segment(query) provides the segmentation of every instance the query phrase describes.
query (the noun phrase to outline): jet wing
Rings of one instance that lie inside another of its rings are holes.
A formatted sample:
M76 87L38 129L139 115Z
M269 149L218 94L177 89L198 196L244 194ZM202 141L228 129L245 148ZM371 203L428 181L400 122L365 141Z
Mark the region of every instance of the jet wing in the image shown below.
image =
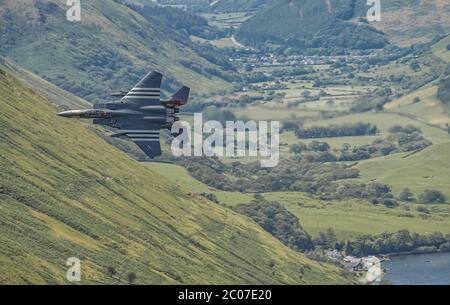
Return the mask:
M149 123L143 120L129 119L122 119L118 121L121 125L120 133L113 136L117 137L121 137L125 136L136 144L148 157L153 158L157 156L161 155L160 136L160 125L156 124Z
M138 147L150 158L152 159L157 156L161 156L161 148L159 138L157 140L149 139L143 139L141 140L137 139L133 140Z
M162 78L162 74L158 72L150 72L123 97L121 101L125 103L135 104L139 106L150 105L160 105L160 90Z

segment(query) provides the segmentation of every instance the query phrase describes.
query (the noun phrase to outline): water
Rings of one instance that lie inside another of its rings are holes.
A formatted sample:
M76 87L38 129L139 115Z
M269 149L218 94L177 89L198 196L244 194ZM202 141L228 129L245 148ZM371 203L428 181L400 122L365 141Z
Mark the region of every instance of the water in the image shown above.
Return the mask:
M384 278L395 284L404 285L450 285L450 253L436 253L434 254L408 255L405 256L391 257L391 260L383 263L383 268L388 268L389 270L384 274Z

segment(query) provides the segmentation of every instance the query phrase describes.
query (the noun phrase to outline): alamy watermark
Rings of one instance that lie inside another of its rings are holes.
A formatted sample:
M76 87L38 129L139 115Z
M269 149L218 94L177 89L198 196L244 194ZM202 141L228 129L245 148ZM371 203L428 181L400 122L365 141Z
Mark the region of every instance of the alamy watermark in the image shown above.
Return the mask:
M81 260L75 257L71 257L67 259L66 264L69 268L66 273L66 280L70 282L80 282L81 280Z
M280 125L279 121L250 121L246 122L240 121L227 121L224 128L222 123L218 121L211 121L203 122L203 118L201 113L194 113L194 127L192 128L189 122L179 121L174 123L171 130L172 134L179 134L172 140L171 149L174 156L206 156L211 157L215 156L220 157L261 157L260 163L262 168L275 167L279 161L279 137Z
M66 19L70 22L80 22L81 20L81 4L80 0L67 0L66 5L70 7L66 12Z
M367 267L366 281L370 283L380 283L382 279L382 271L381 260L375 256L366 257L364 262L366 269Z
M370 22L381 22L381 0L367 0L367 5L370 6L369 10L367 12L367 21Z

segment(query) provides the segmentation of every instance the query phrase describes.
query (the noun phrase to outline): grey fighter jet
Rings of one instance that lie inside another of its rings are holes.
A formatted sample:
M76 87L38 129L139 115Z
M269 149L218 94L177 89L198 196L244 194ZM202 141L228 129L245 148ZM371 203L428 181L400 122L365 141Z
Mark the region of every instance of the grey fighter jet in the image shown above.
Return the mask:
M64 111L57 115L70 118L84 118L93 119L93 124L105 125L119 130L119 133L113 135L113 137L124 137L133 141L143 150L145 154L151 158L161 155L160 134L160 129L171 129L172 125L180 119L176 115L179 111L180 106L187 104L190 90L188 87L183 87L168 100L164 101L160 101L160 88L163 75L157 72L149 72L130 92L125 92L113 93L112 96L121 98L121 102L112 102L104 104L96 104L93 109Z

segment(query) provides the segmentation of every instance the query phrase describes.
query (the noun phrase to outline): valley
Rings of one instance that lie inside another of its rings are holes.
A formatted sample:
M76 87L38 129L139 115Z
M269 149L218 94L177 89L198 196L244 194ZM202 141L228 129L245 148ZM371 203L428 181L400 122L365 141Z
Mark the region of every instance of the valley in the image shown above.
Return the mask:
M349 271L326 253L333 251L358 257L396 253L450 252L450 83L450 40L447 7L443 1L388 1L383 8L384 22L368 24L363 15L365 6L344 0L335 1L231 0L177 0L147 1L97 0L84 4L84 22L75 25L64 22L64 1L50 0L17 1L0 3L0 228L0 283L16 284L35 283L64 284L65 260L72 256L81 257L86 284L361 284L361 273ZM169 149L173 135L164 130L161 140L163 155L151 161L128 140L110 138L111 129L61 119L55 115L60 110L86 108L95 103L108 101L110 92L131 88L138 78L153 68L169 76L162 86L163 99L183 85L191 87L192 97L179 116L192 124L194 113L202 112L204 120L229 121L280 121L280 163L275 168L261 168L258 157L174 157Z

